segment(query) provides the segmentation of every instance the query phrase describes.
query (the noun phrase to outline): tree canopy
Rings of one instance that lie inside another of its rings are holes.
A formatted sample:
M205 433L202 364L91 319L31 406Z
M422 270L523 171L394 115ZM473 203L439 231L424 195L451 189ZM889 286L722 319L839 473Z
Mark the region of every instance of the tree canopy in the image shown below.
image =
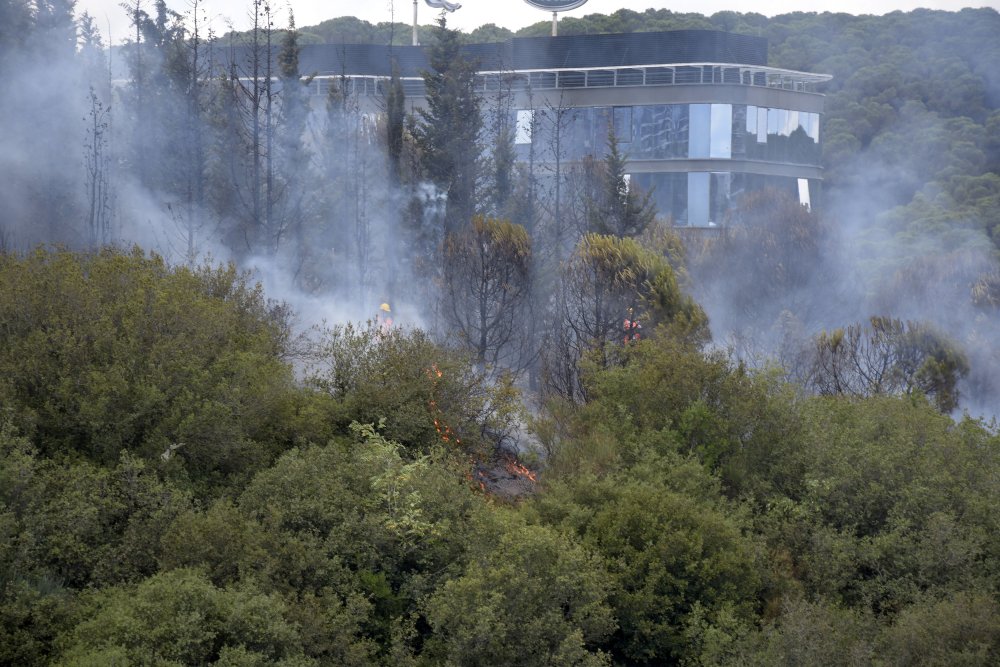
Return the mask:
M137 3L128 82L116 90L85 66L100 51L92 21L80 21L84 45L78 59L70 3L0 0L0 71L19 93L1 98L0 213L0 664L23 665L765 665L991 665L1000 663L1000 436L996 422L957 413L966 401L996 397L997 320L998 14L993 10L895 12L885 16L716 14L708 17L653 10L564 20L563 33L713 27L769 37L773 65L833 73L824 128L829 195L878 190L857 217L837 218L770 191L745 198L719 233L699 238L664 227L624 178L623 158L612 150L599 179L577 190L513 162L502 94L486 112L470 92L472 66L452 59L462 40L506 38L494 25L465 36L438 28L428 83L435 101L423 118L408 117L395 80L390 116L358 113L355 90L333 81L307 122L296 49L321 28L276 31L269 7L257 2L247 58L223 76L204 76L200 38L161 1L149 14ZM198 260L209 241L244 259L260 252L263 266L286 265L308 308L356 299L379 318L296 329L292 312L233 264ZM758 359L709 334L710 299L780 340L786 356ZM112 229L179 246L172 258L106 243ZM336 20L323 28L398 44L397 27ZM58 56L46 97L22 96L40 53ZM858 264L838 264L839 220L868 222L850 247ZM936 304L963 328L947 328L906 313ZM867 311L839 320L851 281L875 286L852 304ZM408 313L399 293L424 299ZM281 53L277 72L263 52Z

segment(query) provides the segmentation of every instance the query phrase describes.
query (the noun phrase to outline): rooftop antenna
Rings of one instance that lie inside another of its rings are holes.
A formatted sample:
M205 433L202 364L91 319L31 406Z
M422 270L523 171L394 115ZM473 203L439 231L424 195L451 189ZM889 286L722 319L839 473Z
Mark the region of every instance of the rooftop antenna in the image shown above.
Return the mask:
M447 0L425 0L426 4L432 8L441 9L449 12L453 12L461 8L462 4L455 2L451 2ZM413 21L412 46L419 46L418 29L418 0L413 0Z
M531 6L543 10L552 12L552 37L558 36L558 13L571 10L579 7L585 4L588 0L524 0Z

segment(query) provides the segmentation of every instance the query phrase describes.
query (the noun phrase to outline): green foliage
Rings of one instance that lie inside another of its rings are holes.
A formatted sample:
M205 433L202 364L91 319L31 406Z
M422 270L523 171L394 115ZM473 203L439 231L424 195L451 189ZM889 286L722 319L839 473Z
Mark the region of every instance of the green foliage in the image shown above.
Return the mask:
M479 171L480 138L483 122L475 82L476 63L469 61L460 51L461 43L458 32L448 28L442 15L434 41L427 54L432 69L423 74L426 91L426 107L418 111L419 121L417 141L420 148L425 176L448 194L444 226L446 233L457 231L470 223L477 207L476 190Z
M908 607L900 613L894 624L883 632L881 650L887 665L912 665L939 666L952 665L973 666L993 664L1000 659L1000 610L995 596L977 592L959 592L940 600L930 598Z
M503 664L577 666L608 665L607 655L592 651L614 630L614 620L606 602L608 583L600 563L580 547L569 542L552 529L513 521L483 531L473 548L473 555L461 576L445 583L429 601L427 615L435 636L427 651L442 664L480 666Z
M869 395L922 393L932 399L939 410L946 413L956 410L958 403L958 382L969 370L969 363L965 355L949 340L926 325L882 317L871 317L869 326L854 325L828 333L823 331L816 339L809 383L823 394Z
M534 505L543 521L567 527L600 555L613 580L610 601L620 626L610 642L613 658L633 664L658 664L679 662L693 657L688 627L697 608L701 621L711 626L721 614L736 613L740 618L751 619L761 584L761 570L755 545L746 535L747 523L720 500L717 487L698 464L678 458L647 455L633 466L599 479L586 475L554 484Z
M464 346L474 351L477 364L496 366L501 363L508 368L521 368L532 353L525 350L531 340L528 318L531 283L531 239L523 226L501 220L476 216L468 227L446 237L444 250L446 299L443 307L452 335Z
M587 197L586 205L589 228L593 233L625 237L634 237L639 235L652 223L656 213L655 208L651 202L651 193L640 193L630 188L626 175L626 156L620 153L618 140L611 125L607 139L608 151L602 164L595 165L597 182L597 197Z
M809 400L802 408L802 430L796 440L786 444L770 475L781 480L781 495L770 498L759 528L776 550L791 554L794 576L810 594L822 594L834 601L891 615L928 589L961 590L971 587L992 590L996 587L996 517L989 509L998 493L988 471L996 465L997 439L972 420L957 425L922 402L890 398L855 401L833 398Z
M664 657L718 664L866 664L874 653L889 663L902 653L901 640L892 639L897 620L969 590L997 591L997 521L990 511L997 490L990 478L998 452L996 436L973 420L956 424L919 398L805 399L767 375L754 374L660 335L629 346L622 364L588 374L587 405L557 417L546 491L531 504L543 523L567 526L605 558L610 573L619 579L610 596L620 627L609 645L615 658L655 661ZM974 630L954 629L955 641L928 663L988 664L993 613L980 605ZM718 501L721 490L750 502L741 510ZM706 476L704 466L719 473L722 485Z
M787 604L778 619L758 633L748 633L721 651L710 651L702 658L706 664L730 665L777 665L789 667L794 665L817 664L846 667L872 664L875 627L870 616L852 610L842 609L824 602L793 601Z
M995 663L1000 645L1000 620L995 599L982 593L961 592L941 599L927 598L905 608L893 624L880 624L871 615L838 608L826 601L808 602L800 600L787 604L778 618L758 632L742 631L738 638L721 649L708 651L702 655L702 664L751 665L860 665L983 666Z
M20 440L4 446L0 463L0 477L6 482L1 500L9 512L7 526L12 535L6 583L47 577L73 588L137 580L156 571L156 540L174 517L190 503L187 495L163 483L143 462L125 454L115 468L101 468L86 462L62 465L38 457L37 452Z
M215 586L222 587L235 583L243 576L251 574L255 566L264 561L263 538L260 525L243 515L230 500L218 501L201 512L191 509L177 516L162 535L159 546L159 565L162 570L170 570L188 567L199 568Z
M403 584L402 576L412 568L440 573L461 553L463 532L471 528L463 519L477 504L461 472L435 458L403 459L401 447L366 427L362 431L365 438L362 444L335 444L288 452L273 468L259 474L240 499L240 509L251 519L261 523L267 535L268 567L275 568L274 581L293 583L305 590L321 590L330 580L323 570L336 573L345 566L355 572L386 573L395 587Z
M643 333L661 325L678 339L697 344L708 339L707 319L699 305L680 288L675 272L663 254L645 247L634 239L588 234L581 239L563 271L562 305L563 331L557 332L546 353L550 388L570 399L586 390L577 374L580 360L592 355L591 360L600 368L609 367L619 356L618 351L642 337Z
M328 331L316 351L311 383L334 399L332 419L344 431L353 422L382 424L384 437L403 444L409 451L426 453L438 444L474 451L488 449L488 440L504 436L512 427L517 394L505 379L494 383L475 369L466 355L437 345L422 331L380 327L376 322L358 326L350 324Z
M77 609L77 602L73 594L51 578L43 575L35 577L25 577L15 582L5 581L3 594L0 598L0 663L12 665L50 665L56 651L55 642L59 634L70 628ZM3 537L11 538L9 533Z
M870 330L821 338L822 352L841 361L853 334L859 358L885 362L879 390L810 399L769 372L753 371L705 350L707 318L690 296L679 241L671 234L650 228L640 238L587 235L567 262L552 337L543 349L556 392L570 399L537 416L547 449L534 494L512 506L478 489L469 457L488 453L512 431L518 395L509 383L489 383L465 355L441 348L425 333L366 325L338 327L321 338L307 382L297 386L286 363L286 314L232 268L172 268L135 250L82 255L50 250L0 259L0 664L345 665L489 664L986 665L1000 661L1000 528L996 514L1000 443L994 426L942 415L955 405L956 381L972 363L927 327L879 317ZM881 185L883 209L860 254L891 238L903 252L871 270L895 277L878 299L926 299L915 278L959 286L988 320L999 301L987 234L998 240L997 12L985 9L864 16L800 13L771 18L725 11L709 17L658 10L564 19L562 33L713 27L769 37L773 66L833 73L823 131L828 186L860 185L859 158L894 175ZM438 29L428 82L433 108L419 129L404 126L397 89L385 135L400 182L435 181L448 195L456 257L493 252L512 273L496 279L505 289L524 276L529 259L548 252L520 226L474 219L474 213L517 199L519 186L501 150L488 206L476 200L482 119L471 111L471 66L452 57L466 36ZM834 285L823 267L831 230L793 200L761 194L733 213L727 233L695 258L696 279L726 266L721 295L746 308L759 328L795 329L795 319L768 306L814 279ZM160 2L153 15L136 14L148 59L142 108L165 127L155 143L186 133L205 96L166 99L196 77L177 18ZM72 50L68 4L0 2L0 70L11 77L32 39L48 50ZM227 212L237 205L231 170L241 168L239 118L221 106L211 120L208 207ZM591 223L619 236L643 227L643 207L623 196L623 158L612 149L602 192L590 198ZM347 41L406 43L408 27L341 19L285 36L281 75L295 79L297 45L335 32ZM176 194L198 173L196 155L151 156L139 178ZM48 200L25 208L43 230L73 208L47 178ZM277 137L275 160L309 166L301 146ZM799 328L821 318L831 302L820 299L811 310L794 303ZM291 127L302 119L295 96L273 109ZM318 245L328 228L292 227L301 245ZM329 149L320 156L346 170L365 163ZM328 276L309 267L302 285L316 289ZM14 174L7 192L23 190L34 174ZM509 33L486 25L476 39L503 39ZM441 248L442 230L423 229L430 248ZM990 339L988 327L978 327L967 349ZM140 133L126 161L154 135ZM13 102L0 100L0 117L9 118ZM547 21L520 34L547 34ZM30 135L15 122L9 136Z
M311 662L285 663L286 659L302 655L296 629L286 618L287 608L277 596L263 594L250 585L226 589L215 588L198 570L178 570L154 576L133 588L110 588L90 595L81 621L68 636L65 653L56 665L86 665L114 659L124 660L126 664L193 665L219 664L315 664Z
M323 21L317 25L302 29L304 44L392 44L398 46L408 46L411 42L412 25L403 22L383 22L372 24L352 16L342 16ZM419 27L422 44L427 41L427 37L434 29L434 25L425 25Z
M705 355L687 345L660 334L630 347L622 365L586 377L587 395L591 399L579 415L593 432L606 434L616 442L619 461L629 466L655 443L658 451L694 456L708 468L721 474L733 495L763 481L754 472L770 467L781 454L779 446L796 424L790 409L796 399L794 393L767 375L752 373L742 366L733 366L721 354ZM572 443L566 453L557 454L555 465L587 465L572 450L578 443Z
M168 268L162 260L134 251L107 250L87 256L61 251L39 250L24 257L0 257L0 329L4 343L0 351L0 394L17 424L46 456L77 455L112 466L126 449L148 461L166 459L167 466L196 480L214 482L264 463L285 445L275 420L289 409L296 396L288 367L281 361L287 331L282 309L266 301L259 287L252 287L234 268Z

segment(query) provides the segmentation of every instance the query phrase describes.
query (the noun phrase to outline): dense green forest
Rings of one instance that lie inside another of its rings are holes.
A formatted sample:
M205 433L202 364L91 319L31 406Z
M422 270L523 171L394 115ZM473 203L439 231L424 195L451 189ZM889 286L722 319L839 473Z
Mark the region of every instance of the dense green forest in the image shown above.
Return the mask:
M492 26L468 35L433 29L427 108L408 115L398 80L391 81L383 115L361 118L348 90L335 87L311 108L299 83L298 47L309 38L388 42L388 28L338 19L312 28L281 30L261 2L253 6L262 27L240 38L250 58L221 73L203 34L164 3L129 5L136 36L124 49L129 81L112 83L95 23L63 0L0 0L0 71L13 91L0 99L0 634L0 665L990 665L1000 663L1000 436L996 422L961 414L971 404L995 415L997 401L1000 214L1000 16L994 10L895 13L888 16L619 13L564 20L563 33L709 27L767 36L774 66L832 73L823 128L828 187L821 211L810 211L775 191L749 196L717 236L679 235L638 190L624 188L625 160L610 135L608 154L569 169L554 191L513 159L509 115L472 94L474 66L457 56L459 43L510 36ZM371 316L388 298L398 325ZM282 274L273 294L256 282ZM274 47L278 66L254 54Z
M420 332L344 326L325 333L309 351L313 370L296 382L291 365L287 316L232 269L172 268L139 252L105 251L93 255L41 250L0 263L1 378L0 483L0 655L4 664L338 665L831 664L994 664L1000 655L1000 609L997 604L1000 437L980 422L943 417L923 396L811 397L773 375L753 373L674 335L667 327L623 349L615 365L585 373L586 403L557 404L534 424L547 456L526 493L510 494L486 475L496 435L517 419L509 388L484 381L461 353L437 346ZM448 441L434 424L448 424Z

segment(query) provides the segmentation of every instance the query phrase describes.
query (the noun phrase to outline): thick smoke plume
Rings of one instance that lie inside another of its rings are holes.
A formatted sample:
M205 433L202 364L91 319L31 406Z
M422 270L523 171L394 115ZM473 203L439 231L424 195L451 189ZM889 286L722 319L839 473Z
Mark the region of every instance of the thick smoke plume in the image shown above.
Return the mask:
M899 206L887 192L907 179L907 164L886 165L863 152L850 164L851 183L828 190L823 210L812 213L776 192L749 199L731 218L730 226L718 239L691 243L696 296L709 315L716 344L729 350L742 361L757 365L781 364L793 379L809 384L809 354L815 350L817 337L856 325L866 326L872 317L887 317L919 324L945 336L968 361L968 372L959 384L959 408L975 416L995 417L1000 394L1000 313L996 300L1000 269L995 246L985 231L987 221L974 218L951 220L945 228L927 228L912 222L914 208Z

